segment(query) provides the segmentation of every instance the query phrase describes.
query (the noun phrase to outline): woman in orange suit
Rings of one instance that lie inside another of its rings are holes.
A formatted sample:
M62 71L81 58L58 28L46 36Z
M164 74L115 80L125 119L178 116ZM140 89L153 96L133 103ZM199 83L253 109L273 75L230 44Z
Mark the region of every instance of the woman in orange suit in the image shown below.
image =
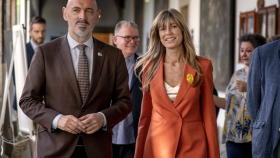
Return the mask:
M211 61L196 55L189 31L185 21L180 13L173 9L169 9L160 12L153 22L150 34L150 40L147 54L142 56L135 66L135 70L142 65L142 70L139 75L143 76L142 84L143 96L141 115L139 120L138 133L136 144L135 158L219 158L219 150L217 134L217 128L213 95L212 66Z

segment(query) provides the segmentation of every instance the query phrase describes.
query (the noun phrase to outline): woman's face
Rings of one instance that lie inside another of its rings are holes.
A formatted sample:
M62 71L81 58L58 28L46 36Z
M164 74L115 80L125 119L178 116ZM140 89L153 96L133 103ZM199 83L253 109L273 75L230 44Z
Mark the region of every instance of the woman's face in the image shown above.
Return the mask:
M250 42L243 42L241 43L240 54L241 58L243 62L246 66L249 66L249 63L251 55L255 48L254 48Z
M159 34L161 42L166 48L167 49L172 49L176 48L180 46L182 46L182 39L183 41L182 32L178 25L171 19L169 19L165 24L165 25L159 28Z

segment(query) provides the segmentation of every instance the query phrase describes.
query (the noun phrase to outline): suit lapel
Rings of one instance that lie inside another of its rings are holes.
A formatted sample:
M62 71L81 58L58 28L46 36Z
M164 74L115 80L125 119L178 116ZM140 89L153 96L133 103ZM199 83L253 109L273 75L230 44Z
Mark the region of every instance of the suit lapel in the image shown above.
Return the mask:
M93 39L94 44L93 57L93 62L92 67L93 65L92 72L90 86L88 95L87 96L85 103L82 105L86 105L86 104L90 98L93 94L99 80L99 78L101 74L102 69L104 60L106 56L106 52L101 48L104 46L102 42L99 41L94 38Z
M63 70L65 71L68 81L69 81L72 88L76 96L78 101L82 104L82 101L80 95L78 84L76 77L74 68L72 60L70 48L67 40L67 36L65 35L61 40L60 47L58 47L57 52L59 58L62 64Z
M170 111L175 115L178 117L182 117L180 115L170 100L167 94L166 90L164 86L163 70L164 64L164 57L162 57L160 64L160 65L154 76L154 79L153 79L155 83L153 83L155 91L160 95L157 96L160 96L162 101L162 103L166 103L166 106L163 107L167 109Z
M131 91L135 84L138 78L137 77L135 74L136 73L131 74L133 75L132 78L130 90Z
M191 74L194 78L195 79L196 72L190 65L186 64L185 63L184 71L181 82L179 90L175 99L173 103L176 108L180 103L184 97L187 93L191 85L186 79L188 74Z

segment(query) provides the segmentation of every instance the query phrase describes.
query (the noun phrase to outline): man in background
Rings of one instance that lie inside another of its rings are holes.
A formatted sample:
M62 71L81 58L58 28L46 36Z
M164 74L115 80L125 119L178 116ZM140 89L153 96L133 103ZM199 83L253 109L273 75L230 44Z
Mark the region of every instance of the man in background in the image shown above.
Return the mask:
M28 69L29 69L32 58L34 54L36 48L41 44L43 44L45 37L46 31L45 27L46 23L45 19L41 18L43 17L34 16L31 20L29 24L30 26L29 34L31 38L30 42L26 44L26 50ZM14 97L13 107L16 111L17 109L17 105L18 101L16 99L16 94ZM13 79L15 82L14 71L13 73ZM14 84L15 86L15 83Z
M46 21L42 17L34 16L31 20L29 24L30 26L29 34L31 38L30 42L26 44L26 48L28 64L28 69L30 66L30 64L36 48L40 45L43 44L45 38L46 32L46 27L45 29Z
M36 48L41 44L43 44L45 38L46 30L45 28L46 22L42 17L34 16L31 20L29 24L30 26L29 34L31 38L30 42L26 44L26 50L28 69L30 66L30 64ZM12 157L13 158L21 158L22 156L23 151L26 149L27 143L28 142L26 142L19 144L15 145L13 150ZM16 98L16 92L14 98L13 107L16 111L17 109L17 104L18 102ZM23 140L26 137L24 133L23 134L24 136L19 135L19 136L16 141L19 142Z
M30 66L30 64L36 48L41 44L44 42L46 31L45 27L46 23L45 19L41 18L43 17L34 16L29 23L30 27L29 34L31 38L30 42L26 44L26 50L28 69ZM14 98L13 107L16 111L17 109L17 105L18 101L16 99L16 95ZM13 75L14 77L14 73L13 71ZM15 82L15 78L13 78L14 80Z
M138 27L136 23L129 21L124 20L117 23L115 27L115 33L114 31L115 36L113 37L114 43L117 47L122 50L123 55L124 55L129 76L129 88L133 104L132 112L127 116L127 118L122 121L113 128L113 134L112 138L113 148L113 158L133 158L135 151L135 144L138 131L138 125L140 114L141 108L141 104L143 95L141 90L142 84L134 73L133 69L138 56L136 53L139 43L140 39L138 35Z

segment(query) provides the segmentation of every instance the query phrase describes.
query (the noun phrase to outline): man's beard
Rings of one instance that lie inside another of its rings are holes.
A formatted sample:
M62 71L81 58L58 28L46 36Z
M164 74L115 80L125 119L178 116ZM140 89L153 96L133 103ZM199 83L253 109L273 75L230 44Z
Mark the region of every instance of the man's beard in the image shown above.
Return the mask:
M79 27L79 30L82 32L78 33L77 34L74 30L73 32L76 36L81 37L86 37L89 33L85 31L87 29L84 27Z
M81 37L86 37L89 33L90 32L85 32L86 28L87 27L79 27L79 30L82 32L78 33L77 34L74 30L73 32L76 36ZM85 20L78 20L74 23L76 24L80 23L84 23L88 25L89 25L89 22Z
M33 39L33 40L37 45L41 45L44 41L44 38L36 38L38 39ZM40 39L41 39L41 40L40 41Z

